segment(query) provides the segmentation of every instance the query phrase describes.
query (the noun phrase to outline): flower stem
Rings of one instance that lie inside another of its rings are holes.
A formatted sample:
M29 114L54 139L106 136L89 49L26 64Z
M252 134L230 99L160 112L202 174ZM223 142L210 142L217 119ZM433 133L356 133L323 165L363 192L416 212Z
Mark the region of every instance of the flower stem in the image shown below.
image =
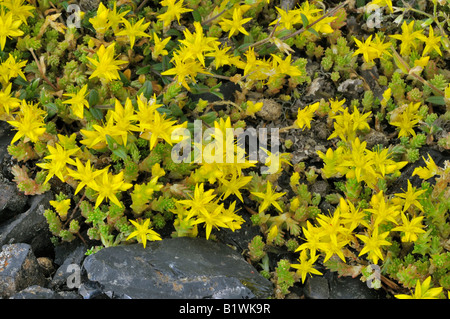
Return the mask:
M395 47L391 46L392 51L395 56L402 65L405 68L409 75L413 76L415 78L425 85L429 86L430 88L438 94L445 97L445 93L432 84L430 83L421 76L415 72L411 72L410 73L411 69L408 64L398 53L394 48Z
M60 89L52 83L45 74L44 70L41 64L37 58L32 48L29 48L29 50L33 56L34 59L38 68L39 72L41 75L43 80L47 82L55 91L58 91Z
M306 31L313 26L327 17L334 15L337 11L347 5L350 1L351 0L346 0L346 1L340 4L331 10L327 12L322 16L305 27L303 27L300 29L290 34L280 38L280 40L286 40L293 37L298 35ZM239 50L242 52L247 49L253 47L257 47L264 44L268 43L273 37L276 29L278 25L278 23L276 24L269 37L248 45L240 48Z

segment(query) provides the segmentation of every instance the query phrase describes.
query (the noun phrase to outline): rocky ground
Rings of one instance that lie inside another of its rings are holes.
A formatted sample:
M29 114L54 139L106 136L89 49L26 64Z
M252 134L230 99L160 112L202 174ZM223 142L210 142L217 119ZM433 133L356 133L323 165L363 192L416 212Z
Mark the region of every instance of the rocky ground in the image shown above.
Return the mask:
M0 137L2 168L0 182L0 286L0 297L16 299L81 299L110 298L192 298L196 299L207 298L221 299L228 298L254 298L261 299L270 298L273 294L273 283L261 276L255 268L244 259L243 252L251 240L259 230L248 222L241 229L234 232L224 230L218 233L218 242L208 241L202 238L167 238L161 241L149 243L145 249L139 244L107 248L94 255L86 256L87 246L79 240L55 246L51 242L51 237L46 220L43 214L53 196L50 192L35 196L25 196L18 191L7 169L11 158L5 150L12 136L6 125L2 124ZM337 298L384 298L383 293L371 289L357 278L338 278L334 273L326 272L324 276L308 279L305 285L295 286L288 298L332 299ZM288 252L272 252L282 255Z

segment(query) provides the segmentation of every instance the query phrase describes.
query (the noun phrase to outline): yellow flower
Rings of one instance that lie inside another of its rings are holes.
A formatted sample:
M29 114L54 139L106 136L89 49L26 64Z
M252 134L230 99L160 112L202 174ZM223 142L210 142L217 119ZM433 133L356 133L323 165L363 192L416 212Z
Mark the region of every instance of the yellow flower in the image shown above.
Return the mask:
M415 168L411 176L418 175L421 179L426 180L434 176L439 173L439 168L434 161L432 157L428 154L428 161L423 158L424 161L426 165L426 167L419 167Z
M421 35L420 39L425 43L425 47L423 51L422 56L424 56L429 52L433 50L435 50L438 54L442 56L442 51L441 53L440 46L441 36L434 36L434 31L433 27L430 26L429 30L429 34L428 37Z
M74 114L75 115L80 118L84 118L84 107L85 107L89 108L89 104L87 100L85 98L88 93L87 92L87 85L86 83L81 90L74 94L70 93L63 94L63 96L67 96L72 98L61 103L66 104L70 104L72 110Z
M372 43L372 35L370 35L365 41L364 43L356 38L354 36L353 38L358 48L353 54L352 56L355 56L359 54L362 54L366 62L372 62L374 59L379 57L379 53Z
M39 137L45 133L46 131L44 120L46 113L44 110L38 108L38 104L28 103L24 100L22 100L20 110L12 121L7 121L9 124L17 128L18 131L12 139L11 144L13 144L22 137L25 137L24 141L26 142L30 140L35 143L38 142Z
M24 34L19 28L22 23L21 19L15 19L15 17L11 11L5 12L4 8L1 8L0 13L0 48L3 52L6 42L6 38L16 37L20 36Z
M234 232L236 229L240 229L242 224L246 221L239 215L234 212L236 212L235 208L236 204L236 201L233 201L226 210L225 207L222 211L222 214L228 217L229 217L230 221L226 222L227 227L230 229Z
M273 68L275 69L277 74L281 74L280 73L288 75L292 77L299 76L303 75L302 74L298 68L299 67L291 65L291 61L292 57L290 53L283 61L279 56L272 54L273 62Z
M311 126L311 122L313 118L315 113L319 106L319 102L306 106L304 109L298 109L297 119L296 120L294 125L301 129L303 129L306 125L310 130Z
M207 211L197 216L197 218L193 224L194 225L201 223L205 223L206 233L206 239L209 239L211 231L212 231L212 227L216 227L229 228L228 223L232 221L233 218L223 213L223 204L221 204L216 206L212 212L210 213Z
M214 58L213 62L215 66L216 70L222 66L224 65L228 65L232 64L232 60L233 58L230 53L227 52L231 49L231 48L225 45L221 48L220 49L218 44L213 44L214 46L212 51L205 54L205 56L209 56Z
M340 197L340 203L339 208L342 215L342 222L345 226L345 228L351 231L355 230L360 224L368 228L370 227L366 219L366 214L360 209L355 207L351 201L347 200L347 201Z
M313 267L314 264L318 257L313 253L311 253L311 257L307 261L307 255L306 250L302 250L300 254L299 260L301 264L291 264L290 266L295 269L297 269L297 273L300 273L302 282L303 284L305 280L308 273L309 274L323 275L322 273Z
M415 20L411 20L411 21L408 25L405 20L401 26L402 32L401 34L389 35L392 38L397 39L402 41L400 48L400 54L404 56L410 55L409 54L412 46L415 50L417 47L417 39L424 39L422 34L423 30L413 31L414 27Z
M110 135L112 137L116 136L118 132L114 125L114 120L111 115L107 120L106 126L100 125L95 124L92 126L93 130L89 130L81 129L80 132L84 138L80 143L85 145L89 148L96 149L94 150L99 150L107 146L107 142L106 135Z
M246 114L247 115L254 117L254 114L259 111L260 111L263 106L263 102L254 103L253 101L247 101L247 105Z
M142 125L150 125L154 122L153 121L156 110L160 107L164 105L160 104L156 104L156 94L152 95L154 96L148 100L144 97L143 92L137 99L137 103L138 109L136 112L136 114L139 120L141 126Z
M298 10L301 18L302 13L306 18L309 25L321 18L323 19L319 21L311 27L320 35L322 33L331 33L334 31L329 24L337 18L335 17L327 17L323 18L321 13L322 9L317 9L314 4L310 5L308 1L305 1ZM307 25L302 25L305 27ZM309 30L307 31L312 33Z
M251 192L251 194L255 196L263 199L262 203L259 207L259 212L261 213L267 209L270 205L272 205L281 212L283 212L282 208L280 206L276 200L281 197L285 195L287 193L278 193L274 192L272 188L272 185L269 180L266 185L266 191L265 193L261 192Z
M330 99L329 101L330 105L330 109L328 113L330 117L331 116L336 115L336 113L341 112L345 109L342 106L345 104L346 100L344 97L341 101L333 99Z
M398 135L399 138L403 136L410 136L408 135L416 136L414 128L419 122L422 118L418 113L419 108L420 106L420 102L416 103L411 102L400 114L396 113L397 109L393 111L391 118L389 123L394 126L396 126L400 128Z
M189 200L180 200L177 202L190 208L189 209L188 219L195 215L205 214L206 216L208 213L207 206L217 195L213 195L214 189L211 189L205 192L203 183L199 184L196 184L194 192L194 196Z
M338 170L338 166L340 165L344 151L344 148L341 146L334 150L334 152L332 148L328 148L325 154L321 151L317 151L318 156L322 159L324 163L324 167L322 169L322 173L326 178L337 177L341 175L341 174Z
M414 65L415 67L418 66L424 68L427 66L430 58L430 56L426 56L419 58L414 61Z
M382 42L385 40L383 39L381 39L377 33L375 36L374 43L373 41L372 45L376 50L378 55L377 58L381 58L385 53L387 56L391 56L391 53L387 50L391 47L391 43L389 41L386 43Z
M273 224L270 228L267 233L267 238L266 240L267 244L271 244L275 239L279 233L278 230L278 228L276 224Z
M97 12L95 17L89 19L89 21L92 25L96 31L96 32L100 34L104 34L110 27L110 23L109 23L108 19L110 15L110 10L104 6L102 2L100 2Z
M133 185L124 181L123 176L123 171L122 171L116 175L111 174L106 171L102 171L102 173L96 177L95 182L91 185L92 189L97 192L97 197L95 207L98 207L103 201L106 198L119 207L123 207L123 206L116 196L117 193L121 191L125 191L133 186Z
M147 239L148 240L152 241L161 240L161 238L159 234L154 231L150 228L149 229L150 223L150 219L146 219L142 224L138 221L136 221L130 220L130 221L136 229L136 230L131 233L127 238L126 240L128 240L132 238L137 237L140 242L142 243L144 248L146 248Z
M18 76L22 77L25 80L27 80L24 74L21 69L27 64L27 61L16 61L15 57L13 55L9 54L9 56L7 60L3 62L0 66L0 81L4 86L8 84L9 80Z
M419 279L417 279L415 290L413 294L412 295L408 295L402 294L395 295L396 298L401 299L437 299L436 297L442 292L443 288L443 287L434 288L430 288L431 279L431 275L424 280L422 284L421 284Z
M273 25L277 23L278 23L284 28L288 30L292 29L294 24L298 24L301 20L300 15L298 10L287 10L276 7L274 8L278 11L279 17L268 25Z
M364 210L375 215L374 227L378 227L378 225L386 221L389 221L397 225L396 217L401 211L400 206L394 205L390 202L386 202L383 191L379 191L378 193L372 196L370 203L372 208Z
M49 201L50 205L53 206L63 222L64 221L67 219L67 214L70 207L70 199L64 199L66 200L56 201Z
M114 110L110 110L109 113L114 120L115 125L114 126L115 133L114 135L122 137L122 144L127 146L128 135L133 131L139 131L139 129L134 123L138 120L138 116L135 113L131 100L128 97L125 102L125 108L116 98Z
M125 29L120 31L116 33L116 36L127 36L130 42L130 48L132 49L135 43L136 37L149 37L151 36L144 31L149 27L150 23L150 22L143 24L145 19L143 18L141 19L137 22L133 24L130 23L127 19L123 18L121 22L125 25Z
M405 212L412 205L416 206L418 208L422 211L423 211L423 207L422 206L418 200L418 198L421 194L425 192L425 190L417 190L416 192L416 188L412 186L410 181L408 179L408 188L406 192L402 193L396 193L395 196L402 198L404 198L404 205L403 212Z
M205 37L203 34L203 30L202 26L200 22L194 22L195 33L192 33L187 29L183 31L184 35L184 39L178 41L185 46L181 49L182 62L193 59L197 59L203 67L205 67L204 52L211 51L214 49L213 45L217 45L221 43L217 41L216 42L216 38L210 37Z
M28 5L24 5L24 0L3 0L1 4L3 6L7 8L12 14L12 15L16 17L24 23L27 24L27 18L33 16L33 15L32 11L36 8L34 6Z
M114 32L115 32L118 30L120 22L121 22L124 17L130 10L128 10L118 13L116 7L116 2L114 2L113 9L111 10L109 10L107 19L109 24Z
M388 6L390 14L391 13L393 13L393 9L392 0L374 0L369 4L375 4L381 7Z
M424 227L421 223L421 222L424 217L425 216L414 217L410 222L408 219L404 213L404 212L401 213L402 225L398 226L390 230L393 231L399 231L404 233L404 234L401 238L402 242L413 242L417 240L418 238L417 234L420 233L425 233L425 230L421 229Z
M383 260L383 256L381 250L381 246L388 246L392 244L384 239L389 235L389 231L385 232L381 234L378 234L379 231L376 225L370 236L360 235L356 235L360 240L364 242L364 247L359 254L359 256L363 255L368 253L368 258L375 264L377 264L379 259Z
M119 69L119 65L127 63L127 61L119 60L115 60L114 53L115 55L115 43L113 43L105 49L104 45L101 45L97 52L97 59L95 59L88 57L88 59L94 67L95 71L90 75L89 79L96 77L98 77L108 82L120 78L118 71Z
M89 187L89 188L93 189L97 187L95 178L100 175L107 171L108 167L101 170L94 170L92 166L89 159L84 166L79 159L80 158L75 158L76 162L77 172L67 167L68 175L79 181L75 193L76 194L85 186Z
M51 160L50 162L42 163L35 164L40 167L48 170L48 173L44 183L45 184L50 180L52 176L56 175L61 181L65 182L65 177L67 169L66 165L68 164L76 166L76 162L69 156L72 156L79 151L79 148L76 148L68 150L64 148L60 144L56 143L56 148L50 145L46 146L51 154L43 158Z
M304 238L306 242L300 245L295 251L296 252L306 249L309 249L312 255L315 255L317 250L323 250L324 248L325 243L324 242L321 238L325 236L325 234L319 228L312 225L308 219L306 223L307 228L303 227L302 228Z
M226 32L229 31L229 38L231 38L236 32L237 34L240 32L246 35L250 35L248 33L243 26L243 25L248 22L253 18L243 18L242 16L242 12L241 7L235 7L233 13L232 20L226 19L222 19L222 21L218 23L222 26L222 30Z
M161 75L175 75L175 80L178 84L183 86L190 92L190 88L185 78L189 78L195 82L195 78L198 73L211 74L204 69L202 65L198 61L191 59L185 62L179 54L175 53L172 59L174 63L174 67L168 70L161 73Z
M164 140L171 145L173 144L172 136L172 132L176 129L183 126L181 125L175 125L176 121L174 119L173 121L166 119L165 114L161 114L157 111L154 111L153 118L151 122L142 122L138 124L141 131L140 137L150 141L150 151L154 148L158 142L159 138Z
M152 58L156 60L156 58L160 55L164 56L168 55L168 51L164 49L169 41L170 41L171 37L168 37L161 41L155 32L153 33L154 47L152 53Z
M380 102L381 105L385 108L387 104L391 97L392 91L391 93L391 88L387 88L389 89L386 89L382 95L383 98L382 99Z
M190 9L183 8L183 4L184 0L181 0L177 2L179 3L174 3L178 0L164 0L160 2L161 7L162 6L167 7L167 11L164 13L157 16L158 20L163 21L164 27L165 29L169 27L172 21L176 18L178 22L179 23L180 23L179 19L180 19L182 13L193 11L194 10Z
M3 90L0 91L0 104L3 108L5 113L9 114L10 110L13 110L20 106L21 102L21 100L11 96L11 93L12 83L9 83L7 87ZM1 109L0 114L4 113Z
M223 178L220 179L221 182L225 191L224 192L223 199L225 199L229 197L229 196L233 194L237 196L241 201L242 202L244 202L242 195L239 190L244 187L246 185L252 180L252 176L244 176L238 177L234 173L230 180L227 180Z
M336 254L343 262L346 262L344 254L342 250L343 247L348 244L349 240L336 237L337 236L332 236L329 241L324 244L322 248L325 252L324 263L330 259L330 258Z

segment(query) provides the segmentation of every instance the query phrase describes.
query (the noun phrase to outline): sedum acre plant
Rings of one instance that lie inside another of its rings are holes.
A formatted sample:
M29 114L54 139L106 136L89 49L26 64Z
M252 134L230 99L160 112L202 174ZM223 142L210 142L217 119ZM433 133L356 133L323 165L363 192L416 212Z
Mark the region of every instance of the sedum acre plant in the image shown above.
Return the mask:
M379 267L380 280L371 286L401 298L445 298L450 288L449 160L450 78L447 67L450 51L448 35L449 8L445 1L420 2L415 6L384 1L344 1L329 8L320 1L308 0L292 5L264 0L240 1L201 0L125 1L107 0L94 9L74 11L70 24L64 17L70 1L53 4L45 1L0 0L0 118L15 132L7 151L12 158L11 174L19 190L30 196L51 191L54 195L45 214L55 244L81 239L93 254L104 247L146 242L186 236L220 240L218 235L253 227L259 231L243 252L261 273L274 282L276 298L284 298L295 285L304 285L310 276L322 276L326 270L368 281L372 269ZM381 9L383 22L390 28L380 28L369 21L369 11ZM351 15L357 16L360 30L347 17Z

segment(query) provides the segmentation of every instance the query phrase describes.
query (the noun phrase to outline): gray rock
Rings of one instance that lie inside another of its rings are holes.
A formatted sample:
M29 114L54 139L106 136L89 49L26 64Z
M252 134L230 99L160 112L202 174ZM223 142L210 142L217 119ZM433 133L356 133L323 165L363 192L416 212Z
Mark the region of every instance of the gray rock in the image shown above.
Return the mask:
M5 121L0 121L0 163L3 164L3 162L6 157L7 154L8 156L7 148L10 144L16 132L16 131L12 130L12 126Z
M330 295L328 281L327 279L321 276L315 276L311 277L308 277L304 290L305 297L309 299L329 299Z
M385 147L389 145L389 140L387 136L382 132L372 129L365 137L364 135L364 140L367 144L367 149L371 149L375 146L379 144Z
M4 121L0 121L0 193L0 223L14 216L15 214L23 212L27 202L27 196L19 192L15 184L4 177L4 172L8 166L7 163L10 157L8 153L7 149L15 133L10 125Z
M73 291L58 291L58 294L61 298L66 299L83 299L82 296L77 293Z
M10 297L9 299L83 299L80 295L72 291L57 291L37 285L33 285L24 289Z
M86 249L85 245L81 245L76 248L64 261L62 264L56 271L49 286L51 289L57 288L61 288L67 284L68 279L73 273L68 266L73 265L77 265L81 268L82 263L85 257Z
M366 283L361 281L359 276L355 278L349 277L340 277L335 273L328 273L328 280L330 291L330 299L377 299L381 298L381 291L374 289L369 288Z
M33 285L33 286L28 287L21 291L13 295L10 299L62 299L62 296L50 289L42 287L37 285Z
M5 221L20 213L22 213L27 203L27 198L24 194L19 192L15 184L7 181L0 177L0 223Z
M272 283L261 276L255 268L245 261L241 255L226 245L200 238L175 238L149 243L145 249L140 244L105 248L94 254L89 256L84 260L83 267L90 282L95 282L102 286L102 290L106 295L119 298L131 298L135 299L152 298L189 298L193 299L208 298L267 298L272 294L273 288Z
M0 297L6 298L32 285L45 285L45 278L41 271L41 269L34 255L30 245L23 243L18 244L4 245L0 254Z
M309 277L305 283L304 292L306 298L311 299L384 299L386 294L380 289L378 290L367 287L367 283L361 281L359 276L355 278L343 276L339 277L337 273L328 271L324 271L322 276L317 276Z
M347 79L338 86L337 91L343 93L345 97L349 100L353 99L354 98L358 98L360 94L364 91L363 85L363 81L360 79Z
M13 243L26 243L31 245L34 253L41 256L41 252L49 250L52 246L50 239L51 235L48 228L48 224L44 215L43 214L45 209L49 206L49 202L53 197L52 193L49 192L33 197L30 202L30 208L25 212L16 216L0 225L0 246Z

